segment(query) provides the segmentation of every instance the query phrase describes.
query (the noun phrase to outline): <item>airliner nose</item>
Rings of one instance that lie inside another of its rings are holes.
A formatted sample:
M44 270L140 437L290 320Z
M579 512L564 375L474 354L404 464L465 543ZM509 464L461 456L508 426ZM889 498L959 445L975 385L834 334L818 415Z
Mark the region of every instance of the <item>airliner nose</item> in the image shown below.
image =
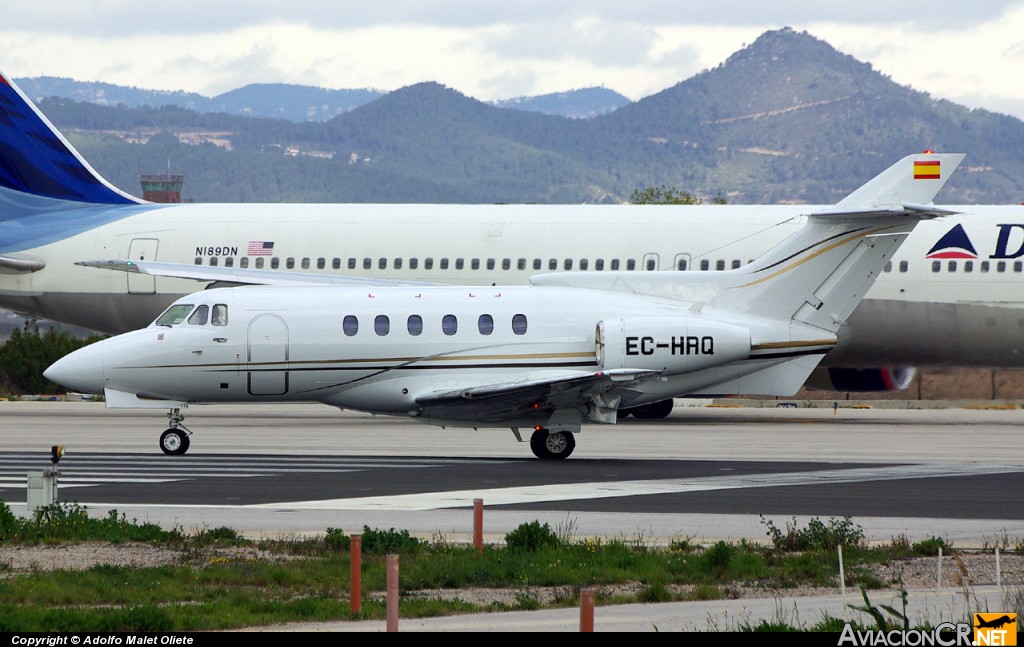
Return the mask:
M75 391L86 393L103 394L106 380L103 342L97 342L70 353L53 364L44 371L43 375L48 379Z

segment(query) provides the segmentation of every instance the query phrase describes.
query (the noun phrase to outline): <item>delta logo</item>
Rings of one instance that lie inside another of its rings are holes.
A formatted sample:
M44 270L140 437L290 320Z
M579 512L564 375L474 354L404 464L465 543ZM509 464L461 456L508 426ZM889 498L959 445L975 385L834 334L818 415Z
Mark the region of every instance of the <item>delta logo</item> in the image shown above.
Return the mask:
M978 259L978 254L962 225L958 224L940 238L927 254L925 258L934 259Z

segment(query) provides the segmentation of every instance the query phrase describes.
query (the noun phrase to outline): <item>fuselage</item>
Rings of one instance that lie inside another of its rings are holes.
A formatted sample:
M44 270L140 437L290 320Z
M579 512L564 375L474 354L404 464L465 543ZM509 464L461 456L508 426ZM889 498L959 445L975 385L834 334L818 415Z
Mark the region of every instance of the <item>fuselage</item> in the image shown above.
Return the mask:
M73 265L80 260L120 258L473 285L525 285L533 275L553 271L713 271L740 267L792 233L814 206L729 206L350 205L182 205L87 206L78 212L48 215L51 225L0 221L0 252L43 262L43 270L22 273L0 270L0 307L104 332L117 333L145 326L170 303L200 286L194 281L118 273ZM1024 341L1019 333L1024 301L1019 286L1024 273L1024 206L966 206L949 208L964 213L920 224L857 309L826 362L841 366L944 365L1018 366L1024 361Z

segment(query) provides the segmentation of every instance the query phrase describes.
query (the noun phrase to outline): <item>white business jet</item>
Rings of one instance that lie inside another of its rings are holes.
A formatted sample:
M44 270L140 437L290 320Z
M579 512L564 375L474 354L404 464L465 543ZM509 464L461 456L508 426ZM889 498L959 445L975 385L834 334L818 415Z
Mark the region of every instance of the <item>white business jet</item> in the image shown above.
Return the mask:
M531 286L250 286L204 290L177 300L147 328L113 337L69 354L46 370L46 377L78 391L104 394L108 407L170 408L172 422L159 441L165 454L184 454L191 444L179 410L193 403L319 402L337 407L400 416L443 427L509 427L521 441L521 430L529 430L531 450L541 459L569 457L583 422L615 423L620 409L696 394L741 394L792 395L838 341L836 334L918 221L950 213L929 204L964 155L908 155L829 210L812 213L793 235L745 267L719 272L567 272L536 276Z

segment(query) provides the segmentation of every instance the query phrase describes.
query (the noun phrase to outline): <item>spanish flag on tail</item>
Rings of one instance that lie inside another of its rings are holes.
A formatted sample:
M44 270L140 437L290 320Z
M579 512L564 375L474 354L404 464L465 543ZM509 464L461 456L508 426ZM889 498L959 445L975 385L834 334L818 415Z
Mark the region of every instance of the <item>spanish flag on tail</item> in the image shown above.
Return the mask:
M940 168L940 160L923 160L921 161L914 161L913 167L915 180L928 179L941 179Z

